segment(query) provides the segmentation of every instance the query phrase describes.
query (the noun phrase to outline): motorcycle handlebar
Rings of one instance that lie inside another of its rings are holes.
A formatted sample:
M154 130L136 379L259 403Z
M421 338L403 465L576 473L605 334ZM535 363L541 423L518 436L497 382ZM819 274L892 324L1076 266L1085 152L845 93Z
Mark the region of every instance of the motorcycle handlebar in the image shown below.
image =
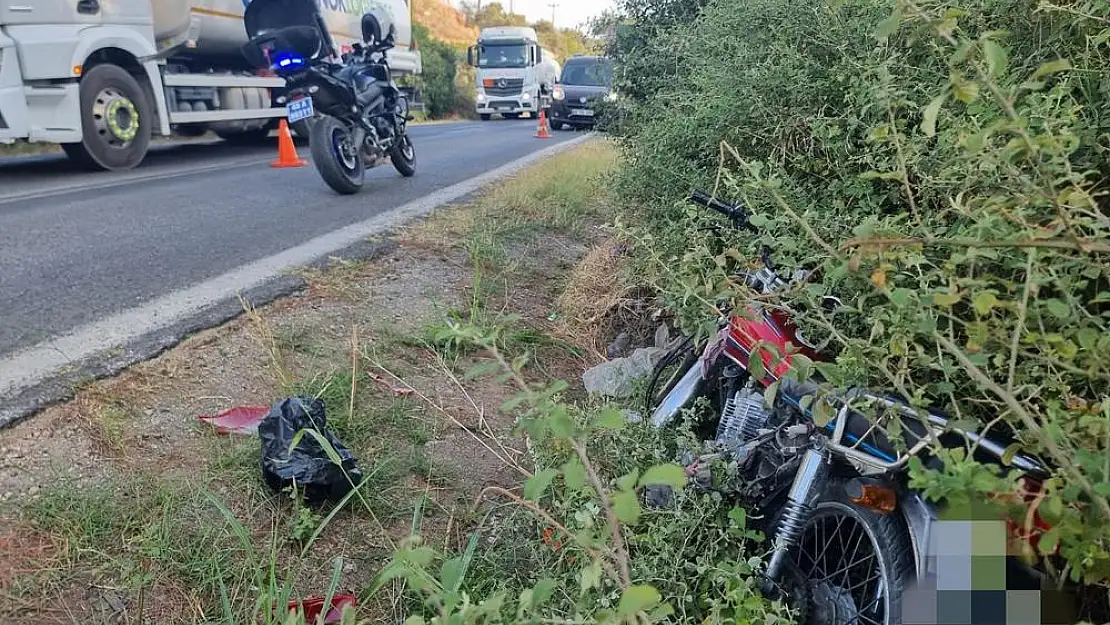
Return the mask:
M696 190L690 193L689 200L692 202L713 210L733 220L737 227L747 228L751 229L746 211L738 205L732 205L719 201L703 191Z

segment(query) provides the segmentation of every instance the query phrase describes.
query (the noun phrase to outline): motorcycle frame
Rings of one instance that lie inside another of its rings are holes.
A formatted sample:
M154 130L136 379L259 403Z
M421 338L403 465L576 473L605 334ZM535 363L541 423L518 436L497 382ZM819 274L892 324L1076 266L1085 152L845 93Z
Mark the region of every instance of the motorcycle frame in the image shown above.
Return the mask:
M824 399L840 404L836 417L823 428L821 445L832 455L846 461L862 476L880 476L904 470L910 459L924 451L944 432L953 431L962 435L968 442L1001 459L1005 453L1005 448L989 438L973 432L951 427L945 418L927 411L918 411L903 403L864 391L854 391ZM716 363L723 357L747 370L751 356L758 350L767 351L759 346L760 338L772 337L783 355L778 363L760 383L767 386L783 378L790 369L788 342L799 341L803 352L812 351L780 317L757 307L749 307L746 315L733 315L715 338L707 344L701 355L663 399L652 415L651 423L659 429L671 422L702 393ZM891 458L864 442L881 423L874 422L868 431L854 441L847 440L846 430L853 402L876 404L926 424L929 436L923 437L907 450ZM905 492L900 497L897 509L911 541L916 574L920 580L929 573L927 552L932 528L938 517L938 508L914 492ZM1020 454L1010 459L1011 466L1029 475L1045 477L1048 473L1036 459ZM749 277L749 283L762 284L764 293L786 283L765 269ZM812 410L803 406L801 397L779 393L782 398L812 418Z

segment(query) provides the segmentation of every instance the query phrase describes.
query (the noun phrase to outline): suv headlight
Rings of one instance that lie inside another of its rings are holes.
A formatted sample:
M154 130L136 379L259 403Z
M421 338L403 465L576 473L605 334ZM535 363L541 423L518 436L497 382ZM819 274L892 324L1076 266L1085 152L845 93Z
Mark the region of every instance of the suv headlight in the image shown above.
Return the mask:
M565 93L564 89L560 86L555 86L552 93L552 97L554 100L561 101L565 99Z

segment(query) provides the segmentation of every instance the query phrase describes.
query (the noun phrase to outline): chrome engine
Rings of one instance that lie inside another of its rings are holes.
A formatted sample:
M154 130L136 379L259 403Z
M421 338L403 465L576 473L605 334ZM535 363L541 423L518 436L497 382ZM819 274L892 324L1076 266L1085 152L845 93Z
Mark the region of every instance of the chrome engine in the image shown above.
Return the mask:
M725 403L717 429L714 444L720 450L736 453L746 444L758 438L765 430L770 414L765 408L763 393L756 389L752 383L732 394Z

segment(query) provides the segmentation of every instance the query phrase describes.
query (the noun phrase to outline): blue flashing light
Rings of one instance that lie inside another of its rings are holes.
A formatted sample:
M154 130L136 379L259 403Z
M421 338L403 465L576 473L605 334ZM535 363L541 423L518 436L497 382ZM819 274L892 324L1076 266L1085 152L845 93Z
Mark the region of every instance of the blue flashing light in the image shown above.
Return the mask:
M274 65L274 69L284 69L286 70L298 68L304 65L305 62L303 58L293 55L278 57Z

